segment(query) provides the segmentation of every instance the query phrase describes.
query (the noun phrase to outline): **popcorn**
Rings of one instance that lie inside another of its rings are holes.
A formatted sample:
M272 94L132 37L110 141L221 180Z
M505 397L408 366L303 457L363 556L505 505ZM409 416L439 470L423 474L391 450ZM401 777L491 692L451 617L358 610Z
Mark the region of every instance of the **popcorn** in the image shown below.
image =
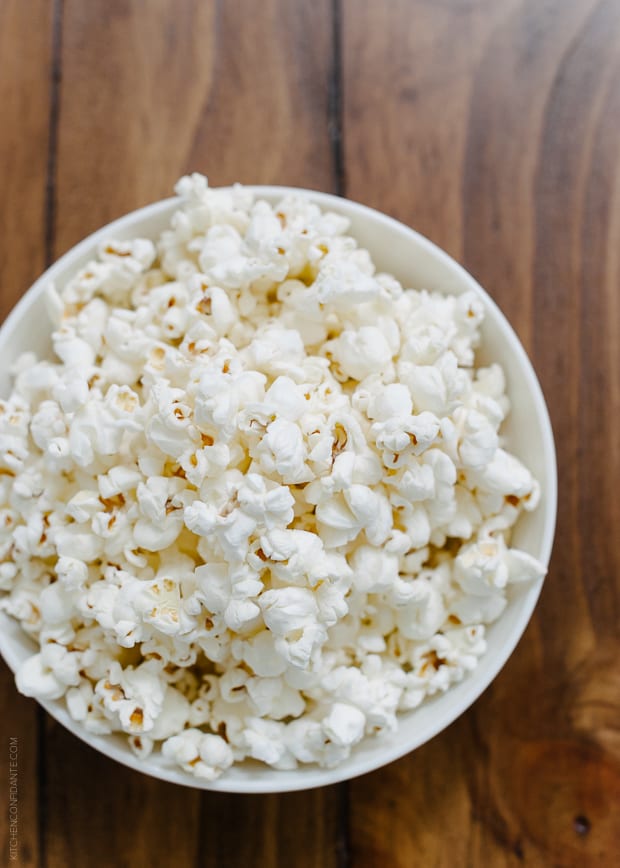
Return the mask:
M246 682L246 688L250 701L261 717L268 717L278 720L288 717L296 718L305 711L305 701L298 690L293 689L280 678L253 677Z
M59 698L64 695L69 685L79 683L79 674L74 664L68 660L70 656L62 646L47 645L41 652L27 659L20 667L16 675L16 681L18 688L22 694L48 700Z
M454 570L456 580L466 593L478 595L484 595L496 589L504 588L509 580L508 568L504 556L505 546L497 540L489 539L464 546L455 560Z
M287 527L293 519L294 513L293 508L295 501L288 487L273 482L256 473L248 473L237 492L237 496L241 509L248 515L256 520L258 525L269 531L278 527Z
M162 752L165 757L172 760L186 770L201 778L208 780L214 780L226 769L232 765L234 760L232 750L220 736L204 733L200 729L189 728L166 740L162 746Z
M510 532L522 511L536 508L541 491L528 469L505 449L500 428L510 408L501 367L474 368L484 309L474 292L455 297L404 288L391 276L377 273L369 255L347 234L348 220L292 195L273 206L240 187L213 191L197 173L178 182L179 207L158 239L109 240L66 285L47 289L55 361L39 361L29 352L13 365L14 392L0 403L0 608L16 619L38 647L16 672L17 688L27 696L64 701L71 717L92 734L123 733L138 759L157 751L172 765L210 781L247 757L283 770L306 762L331 767L345 760L365 736L396 729L399 715L468 676L486 650L484 626L501 616L514 584L541 581L545 570L532 556L510 546Z
M406 604L398 607L396 617L397 626L403 636L410 639L423 640L430 639L440 628L447 617L444 601L441 591L434 582L419 578L410 585L411 599Z
M248 756L280 769L294 768L296 764L293 758L288 756L288 752L282 737L284 727L273 721L260 718L250 718L248 722L250 726L242 732Z
M53 672L42 663L41 656L37 654L32 656L20 669L19 673L16 677L16 684L20 692L26 696L35 696L40 699L47 700L60 698L66 692L67 686L56 677Z
M258 453L261 465L267 473L277 473L284 483L294 484L308 481L313 477L304 463L305 453L302 431L297 425L283 418L277 418L268 425Z
M354 575L353 583L356 590L365 593L381 593L391 590L398 580L399 562L398 556L383 549L368 545L361 545L354 550L350 560Z
M314 285L315 292L320 303L327 303L347 308L354 304L372 300L377 297L380 292L380 287L377 281L372 276L364 274L362 270L350 259L334 260L325 262L324 267L320 270Z
M190 704L180 691L168 685L165 691L161 710L152 728L149 732L149 742L165 740L183 730L189 718L190 710Z
M365 715L356 707L336 701L331 708L330 712L322 723L323 730L333 743L342 747L349 747L360 741L364 734L365 722Z
M256 635L245 640L239 640L234 651L240 655L240 659L247 664L258 677L270 678L281 675L286 671L288 661L277 651L274 637L271 631L264 629Z
M284 636L288 633L303 629L314 621L318 610L314 595L309 589L293 587L264 591L260 599L265 625L275 636Z
M136 668L130 667L123 669L117 661L110 666L109 674L95 685L95 695L100 697L104 708L112 715L119 728L128 733L147 733L153 729L155 722L162 713L164 701L164 686L148 660Z
M346 377L361 381L367 376L376 372L386 373L392 357L392 352L388 343L380 330L372 326L363 326L357 331L345 330L340 336L326 345L330 354Z

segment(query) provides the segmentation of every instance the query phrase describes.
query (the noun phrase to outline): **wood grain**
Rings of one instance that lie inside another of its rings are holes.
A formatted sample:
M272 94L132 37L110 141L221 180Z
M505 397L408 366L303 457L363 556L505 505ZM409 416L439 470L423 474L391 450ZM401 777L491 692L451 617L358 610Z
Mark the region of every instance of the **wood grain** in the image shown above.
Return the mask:
M0 102L3 124L0 140L0 322L45 266L46 248L46 197L50 79L51 73L52 25L50 10L46 0L33 0L28 9L20 0L1 0L0 5ZM0 661L0 780L2 784L0 831L0 863L9 865L9 740L17 737L17 858L21 866L35 866L39 864L38 828L39 824L38 738L39 722L43 717L34 703L18 695L15 689L12 674L4 663Z
M176 179L186 171L203 171L214 185L242 182L292 184L329 189L333 181L327 125L331 27L329 0L302 0L291 5L283 0L264 0L258 16L251 0L227 0L223 3L186 0L174 5L165 0L65 0L64 11L60 124L56 195L59 207L56 228L56 252L61 253L91 231L130 210L171 194Z
M620 670L618 666L620 606L619 502L620 336L620 4L615 0L287 0L61 0L0 0L0 99L5 123L0 134L0 319L44 266L47 254L57 256L104 222L170 193L174 180L187 170L205 171L214 184L241 182L290 184L336 191L395 215L433 239L466 264L507 313L532 356L548 401L556 434L560 480L559 523L551 569L533 621L508 665L475 706L432 742L398 762L346 785L284 796L250 797L201 793L151 780L106 760L45 717L38 736L36 706L18 696L7 668L0 667L0 724L3 741L20 736L20 865L59 868L172 865L212 868L365 868L615 866L620 858ZM0 863L9 851L5 809L0 816ZM0 751L0 779L7 781L8 751Z
M0 223L2 227L0 267L0 319L4 317L45 266L46 246L46 200L50 82L51 73L52 27L51 10L46 0L33 0L30 10L18 0L1 0L0 5L0 103L2 107L3 129L0 139Z
M346 818L346 784L307 792L262 796L210 795L204 800L200 834L201 848L199 865L209 868L226 868L230 866L269 866L312 868L340 868L347 863Z
M620 7L617 3L545 2L459 3L395 2L383 5L343 0L346 194L398 215L459 256L503 307L531 352L548 399L557 438L560 479L559 526L551 569L534 621L501 676L471 710L443 734L406 759L351 785L352 864L356 866L616 865L620 851L620 835L612 806L620 797L620 682L617 665L620 558L612 541L620 513L617 497L620 351L618 329L620 175L617 133L620 116Z

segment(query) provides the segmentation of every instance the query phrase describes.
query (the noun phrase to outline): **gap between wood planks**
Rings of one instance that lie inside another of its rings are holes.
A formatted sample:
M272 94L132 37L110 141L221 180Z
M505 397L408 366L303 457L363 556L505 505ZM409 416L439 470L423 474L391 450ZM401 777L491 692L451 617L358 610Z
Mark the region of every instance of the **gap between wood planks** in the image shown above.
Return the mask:
M328 126L333 165L333 191L340 196L344 196L346 188L346 179L344 159L343 134L343 92L342 33L342 0L332 0L331 4L332 22L332 52L329 81Z
M63 8L63 0L53 0L52 13L52 41L49 98L49 127L45 198L45 269L49 268L54 260L56 202L55 189L60 101L62 38ZM47 856L45 844L47 835L46 814L47 768L46 733L47 713L40 705L37 709L37 791L38 795L37 830L39 861L41 868L47 868Z
M342 30L343 20L342 0L332 0L331 6L332 20L332 51L329 82L329 100L328 107L329 113L328 126L333 162L333 182L334 192L340 196L346 196L346 178L343 141L343 47ZM338 803L339 815L338 819L337 862L339 868L349 868L351 860L349 809L349 785L346 781L338 785Z

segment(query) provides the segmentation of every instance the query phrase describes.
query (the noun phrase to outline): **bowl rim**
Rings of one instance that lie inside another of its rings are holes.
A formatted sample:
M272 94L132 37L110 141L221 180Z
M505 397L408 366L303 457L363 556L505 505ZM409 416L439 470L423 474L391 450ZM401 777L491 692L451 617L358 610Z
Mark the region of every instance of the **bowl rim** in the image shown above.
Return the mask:
M448 727L472 705L495 679L512 654L530 620L542 588L542 580L530 593L519 618L484 676L477 680L475 671L465 678L471 687L460 703L441 716L420 738L414 737L368 755L358 757L355 769L351 770L346 764L330 768L303 766L291 771L274 770L274 781L229 778L226 774L214 781L197 780L181 769L151 766L147 760L140 760L127 749L121 749L114 737L90 734L56 702L36 700L54 719L88 745L114 760L136 771L164 781L197 789L245 794L260 794L305 790L349 780L383 767L417 749ZM543 527L539 559L547 567L549 563L555 531L557 508L557 461L551 421L540 384L529 357L512 326L495 301L466 269L445 251L425 236L395 218L359 202L332 194L305 188L274 185L244 185L243 188L258 197L276 198L291 195L303 196L323 208L381 223L391 231L407 235L412 243L450 270L460 285L477 293L499 325L528 383L542 433L542 445L547 476L545 510L538 518ZM125 214L94 231L64 253L38 277L12 309L0 327L0 345L39 299L49 282L83 255L95 250L98 242L143 220L162 216L179 206L180 197L174 196L157 201ZM19 661L11 646L12 640L0 629L0 653L13 673ZM233 189L231 184L214 189Z

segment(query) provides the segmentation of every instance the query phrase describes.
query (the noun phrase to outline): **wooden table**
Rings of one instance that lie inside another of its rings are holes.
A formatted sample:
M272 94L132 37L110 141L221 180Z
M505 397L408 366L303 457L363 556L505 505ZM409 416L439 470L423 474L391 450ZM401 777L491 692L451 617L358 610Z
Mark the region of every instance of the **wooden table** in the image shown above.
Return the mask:
M0 776L8 800L8 738L19 738L19 859L9 862L7 810L0 815L0 862L58 868L110 866L315 866L321 868L416 866L611 866L620 864L619 607L620 446L620 2L616 0L160 0L0 0L0 316L5 314L43 268L87 233L129 210L167 195L181 172L203 170L215 185L234 181L289 184L337 192L385 211L416 227L464 263L499 302L531 354L549 403L557 440L560 480L559 524L552 566L534 619L506 668L473 708L430 744L374 774L332 788L283 796L243 797L196 792L142 777L94 753L16 693L9 670L1 666Z

